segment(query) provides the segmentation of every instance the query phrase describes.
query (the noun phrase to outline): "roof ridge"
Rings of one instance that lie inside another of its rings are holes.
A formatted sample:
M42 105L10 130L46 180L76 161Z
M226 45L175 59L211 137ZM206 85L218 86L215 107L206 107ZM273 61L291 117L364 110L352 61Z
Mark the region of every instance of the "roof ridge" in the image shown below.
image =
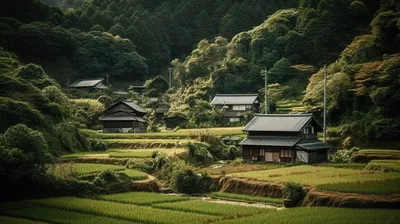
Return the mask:
M239 96L237 95L242 96L257 96L260 94L256 93L252 93L250 94L215 94L215 96Z
M253 116L258 117L300 117L311 116L314 114L310 113L305 113L301 114L256 114Z

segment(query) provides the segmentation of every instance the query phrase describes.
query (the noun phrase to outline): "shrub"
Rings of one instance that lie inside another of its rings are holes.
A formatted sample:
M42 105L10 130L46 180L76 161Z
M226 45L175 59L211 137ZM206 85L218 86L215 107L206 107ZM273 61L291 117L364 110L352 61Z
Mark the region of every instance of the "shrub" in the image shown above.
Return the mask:
M213 181L212 180L207 174L197 174L195 173L191 170L186 170L182 171L179 171L174 174L173 179L172 188L177 192L189 194L200 193L204 193L209 192Z
M33 159L39 163L43 162L46 154L48 150L48 146L43 136L43 133L39 131L30 129L30 128L23 124L18 124L7 129L7 130L3 136L4 145L8 148L16 148L20 149L27 155L33 156ZM49 158L45 159L48 160Z
M108 146L103 140L95 138L87 138L86 141L86 148L90 150L91 151L106 151L108 150Z
M206 143L193 143L189 142L187 145L188 149L188 162L195 164L199 164L197 163L203 164L208 163L212 161L213 157L208 150L208 149L210 146Z
M354 147L349 150L339 150L332 155L331 154L330 158L329 158L331 162L336 163L350 162L350 157L351 159L352 154L360 150L359 148L355 147Z
M292 183L286 183L283 189L283 196L284 198L289 199L296 205L297 205L302 201L306 194L306 192L301 185L296 184Z

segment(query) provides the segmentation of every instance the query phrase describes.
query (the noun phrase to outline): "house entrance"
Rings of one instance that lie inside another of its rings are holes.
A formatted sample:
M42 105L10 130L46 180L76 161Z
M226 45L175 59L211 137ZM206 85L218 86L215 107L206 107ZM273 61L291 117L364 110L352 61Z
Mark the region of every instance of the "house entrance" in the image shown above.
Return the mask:
M278 152L265 152L265 161L270 162L280 162L280 153Z

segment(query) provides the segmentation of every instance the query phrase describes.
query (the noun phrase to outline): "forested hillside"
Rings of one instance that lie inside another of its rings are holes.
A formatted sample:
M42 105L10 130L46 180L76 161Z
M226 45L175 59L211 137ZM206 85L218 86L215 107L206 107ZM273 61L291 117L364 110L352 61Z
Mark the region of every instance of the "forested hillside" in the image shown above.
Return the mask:
M332 125L341 125L340 133L345 137L352 136L347 142L367 143L366 140L383 139L393 139L399 137L399 112L396 106L399 102L398 90L399 70L399 35L400 25L399 14L400 4L395 1L332 1L328 0L314 1L300 0L298 8L281 10L268 17L262 24L249 31L240 33L229 40L219 37L212 41L202 40L194 51L184 61L174 60L174 74L181 86L172 98L181 101L170 109L170 113L181 113L185 110L190 118L194 110L203 111L210 107L207 103L208 96L217 93L241 93L258 92L264 85L260 71L267 67L269 71L269 82L275 83L269 91L271 99L277 91L280 99L302 98L304 93L303 102L311 106L322 106L323 88L322 71L314 72L328 64L328 123ZM208 115L206 121L210 122L216 115Z

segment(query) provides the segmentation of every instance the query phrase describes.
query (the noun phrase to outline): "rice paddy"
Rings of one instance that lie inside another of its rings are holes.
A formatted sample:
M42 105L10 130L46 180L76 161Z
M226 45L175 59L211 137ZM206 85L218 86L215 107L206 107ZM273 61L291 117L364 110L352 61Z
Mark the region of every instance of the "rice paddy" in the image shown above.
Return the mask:
M389 180L373 181L360 182L350 183L342 183L332 184L318 185L317 188L321 190L341 192L347 193L351 193L373 195L381 195L400 194L400 179L387 179Z
M251 178L268 181L273 181L292 182L304 185L315 186L324 184L343 183L353 183L371 181L376 181L388 179L396 179L400 178L400 172L392 172L386 173L376 172L369 170L359 170L328 167L319 167L307 165L300 165L302 166L297 166L267 170L236 173L230 174L230 176Z
M367 169L379 170L388 171L400 171L400 160L373 160L369 162L367 166Z
M155 224L184 223L244 223L248 224L263 223L298 223L302 224L311 223L316 224L337 223L398 223L400 216L399 210L363 209L353 209L318 207L305 207L289 209L278 211L273 209L250 207L237 205L219 204L185 197L139 192L126 193L110 195L99 195L96 200L83 198L65 197L30 200L5 204L1 205L0 223L7 223L36 224L49 223L72 224L94 224L101 223L122 224L145 223Z

